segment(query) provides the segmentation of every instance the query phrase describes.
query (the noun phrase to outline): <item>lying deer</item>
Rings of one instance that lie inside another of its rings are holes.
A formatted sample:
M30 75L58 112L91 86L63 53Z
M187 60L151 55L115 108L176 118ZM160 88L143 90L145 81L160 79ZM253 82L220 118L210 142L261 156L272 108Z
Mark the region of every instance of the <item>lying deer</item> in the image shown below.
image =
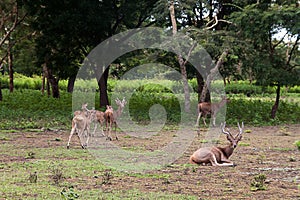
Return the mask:
M72 127L67 145L68 150L69 148L71 139L74 133L78 133L77 134L78 137L81 142L81 144L82 148L86 148L88 144L90 133L90 125L91 123L95 118L96 111L94 110L88 110L87 108L87 104L83 104L82 107L82 111L76 111L74 112L74 116L72 120ZM82 142L85 137L86 137L86 143ZM86 134L83 133L86 131ZM80 140L81 139L82 137L82 140Z
M234 150L237 146L239 141L242 139L242 135L244 126L243 122L241 128L238 122L239 133L234 137L232 135L229 131L230 130L225 131L225 130L226 123L222 124L221 124L221 129L223 133L227 135L227 140L231 143L227 146L223 147L214 147L216 146L210 147L205 147L201 148L194 152L192 156L190 158L190 163L195 164L206 164L210 163L213 166L235 166L234 163L229 160L229 158L232 154Z
M207 114L211 114L211 115L213 119L213 126L217 125L216 124L216 116L218 112L224 105L230 101L230 100L225 97L223 97L221 101L218 103L203 102L198 104L198 116L196 124L197 127L199 124L199 120L202 114L203 116L203 121L205 125L206 126L207 126L206 121Z

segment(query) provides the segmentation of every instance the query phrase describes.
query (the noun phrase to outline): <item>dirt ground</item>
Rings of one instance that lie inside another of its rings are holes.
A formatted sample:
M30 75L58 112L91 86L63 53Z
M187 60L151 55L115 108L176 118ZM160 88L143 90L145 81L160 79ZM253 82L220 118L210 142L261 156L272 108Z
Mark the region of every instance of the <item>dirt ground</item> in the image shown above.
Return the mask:
M296 140L300 140L300 125L282 125L271 127L247 127L242 140L230 159L238 166L234 167L223 167L201 166L188 164L189 157L201 144L203 137L201 134L195 138L192 144L181 157L172 164L162 169L151 172L149 173L156 176L168 174L165 178L142 177L129 174L122 176L116 176L111 179L109 184L100 186L104 192L109 192L136 189L143 192L160 192L170 194L183 194L196 196L200 199L300 199L300 152L294 144ZM1 144L8 143L12 143L18 148L28 149L33 147L40 148L51 148L66 145L69 134L68 130L56 133L49 131L47 132L38 132L14 133L14 140L1 140ZM136 147L142 145L144 150L152 150L156 148L160 148L168 142L172 136L172 131L167 131L155 136L153 140L137 140L122 133L119 134L119 140L115 144L125 147ZM1 152L0 158L0 162L6 162L25 161L23 157L11 156ZM78 139L74 137L69 151L80 148ZM227 144L226 137L221 134L218 146L224 146ZM259 176L265 178L260 185L259 180L254 179ZM96 186L87 184L85 188L94 187ZM58 137L62 139L56 141Z

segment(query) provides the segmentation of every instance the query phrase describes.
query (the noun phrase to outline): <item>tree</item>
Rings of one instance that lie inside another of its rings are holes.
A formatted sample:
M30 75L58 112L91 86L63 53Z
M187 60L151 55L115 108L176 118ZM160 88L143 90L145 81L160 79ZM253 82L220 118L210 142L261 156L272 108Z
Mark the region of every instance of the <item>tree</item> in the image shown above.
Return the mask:
M190 111L190 97L188 81L187 75L186 66L188 59L189 55L190 55L192 50L194 49L195 45L193 45L190 49L187 57L185 61L182 55L177 55L178 62L180 67L181 74L184 87L185 105L185 112L189 113ZM174 1L172 0L170 2L169 11L170 9L170 17L172 25L172 29L173 37L175 37L177 33L177 24L175 14L175 8Z
M69 90L71 91L79 67L78 63L82 63L83 59L88 55L89 51L106 39L118 33L128 29L148 26L154 23L149 14L156 0L146 1L110 1L106 0L102 1L94 0L90 1L72 0L68 1L52 0L31 1L27 0L20 0L25 6L31 16L35 17L35 21L31 23L34 30L38 33L36 41L36 50L38 58L38 65L41 66L44 62L47 65L50 82L52 84L52 90L58 88L56 85L60 79L69 79ZM107 86L108 72L98 79L98 83L100 91L100 105L103 107L109 104L107 93ZM57 91L52 93L58 98L59 94Z
M12 0L5 0L0 3L0 10L1 14L0 21L0 31L1 35L0 40L0 67L1 69L6 58L7 58L8 69L9 73L10 81L10 92L13 92L13 55L12 50L13 46L17 43L17 40L11 36L13 33L25 18L26 14L21 12L21 10L16 1ZM0 100L2 100L2 96L1 85L0 83Z
M300 72L299 53L299 44L300 40L299 31L300 23L298 19L300 18L299 6L296 1L284 2L263 1L262 3L255 3L247 6L239 12L234 13L233 19L239 32L238 36L241 41L245 41L243 44L243 51L245 55L240 54L243 59L242 64L244 68L251 68L255 75L258 84L265 86L276 86L276 97L275 102L271 110L271 117L275 119L280 99L280 90L282 86L291 86L299 83Z

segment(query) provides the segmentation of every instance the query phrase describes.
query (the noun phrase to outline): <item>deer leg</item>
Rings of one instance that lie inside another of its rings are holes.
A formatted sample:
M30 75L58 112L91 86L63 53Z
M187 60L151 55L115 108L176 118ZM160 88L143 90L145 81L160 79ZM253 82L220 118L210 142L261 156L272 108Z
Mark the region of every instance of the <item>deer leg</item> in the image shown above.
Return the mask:
M81 146L84 150L85 146L82 141L83 141L84 137L83 139L84 135L84 129L77 132L79 133L77 135L81 144Z
M97 122L95 122L94 131L93 132L93 136L95 136L95 134L97 127Z
M111 129L112 125L110 120L109 125L109 127L107 122L107 124L106 128L107 126L107 132L108 132L107 136L107 140L111 140L110 141L112 140L111 135Z
M213 121L213 125L215 128L216 124L216 115L214 114L212 115Z
M206 121L206 115L203 115L202 119L203 117L203 122L205 126L207 126Z
M200 111L197 118L196 125L194 126L198 127L199 125L199 120L201 116L202 113Z
M222 158L221 161L223 166L236 166L233 162L228 159L224 158Z
M223 163L218 163L214 154L212 152L212 155L210 161L213 167L214 166L235 166L232 162L227 159L223 159L222 162Z
M102 122L100 121L99 121L101 129L101 132L102 136L105 136L103 128L104 123L103 125L103 120Z
M115 136L116 140L118 140L117 133L117 126L116 122L114 122L115 128Z
M86 139L85 148L87 148L89 140L90 132L90 126L87 126L86 133L87 138Z
M69 149L71 139L76 129L76 124L73 128L72 126L72 129L70 133L69 138L67 145L67 149Z

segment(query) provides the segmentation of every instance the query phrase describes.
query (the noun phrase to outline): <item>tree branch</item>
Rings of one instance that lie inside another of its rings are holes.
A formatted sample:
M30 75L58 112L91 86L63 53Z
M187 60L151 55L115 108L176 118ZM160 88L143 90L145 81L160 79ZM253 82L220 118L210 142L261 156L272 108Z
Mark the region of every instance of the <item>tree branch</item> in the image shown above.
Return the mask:
M222 19L218 19L217 16L216 14L214 17L214 19L213 19L206 24L206 26L207 26L213 22L214 21L216 22L212 25L208 27L204 28L204 30L208 30L213 28L218 25L219 22L224 22L230 24L234 24L232 22Z
M2 38L0 41L0 48L3 44L14 30L25 18L27 15L27 13L19 19L19 14L17 6L17 5L18 4L14 5L12 12L11 10L11 15L15 15L14 21L12 26L6 33Z
M227 56L229 52L229 49L226 49L222 54L219 59L217 63L214 68L213 67L210 71L210 74L208 75L204 85L203 88L200 99L200 102L204 102L206 97L207 92L210 87L211 82L221 66L223 65L224 61Z
M192 47L191 47L185 60L183 64L184 64L185 66L188 61L191 54L191 53L195 47L196 46L196 42L194 43L193 43Z
M274 49L282 42L287 34L286 32L285 34L281 39L281 40L276 43L273 47L274 47Z
M292 56L292 55L295 50L300 39L300 35L298 34L297 38L290 52L289 52L286 65L288 66L290 63Z

